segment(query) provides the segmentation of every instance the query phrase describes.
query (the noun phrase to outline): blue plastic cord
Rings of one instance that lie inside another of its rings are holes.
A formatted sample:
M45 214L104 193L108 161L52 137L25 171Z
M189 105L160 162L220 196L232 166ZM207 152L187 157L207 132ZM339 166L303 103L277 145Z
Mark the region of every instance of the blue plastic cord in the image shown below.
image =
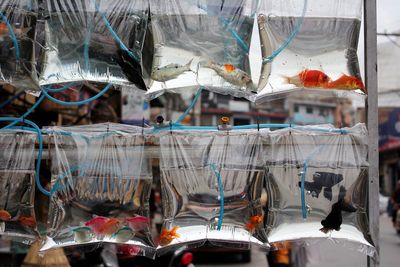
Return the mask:
M50 192L49 192L41 185L40 180L40 169L42 157L43 145L43 139L41 131L37 125L33 122L29 120L24 120L23 123L25 123L33 127L33 128L38 135L39 147L38 155L36 165L35 179L36 185L41 193L42 193L47 196L50 196ZM11 121L16 122L14 121L20 122L19 118L5 117L0 117L0 121ZM2 130L5 128L1 129Z
M15 53L16 61L19 61L20 59L20 49L17 38L16 37L15 33L12 26L5 15L0 11L0 15L2 20L6 23L8 29L12 40L14 44L15 49Z
M71 87L76 85L76 83L74 82L70 82L72 83L69 83L60 88L52 88L48 86L45 86L41 89L45 89L47 92L52 93L56 93L64 91L71 88Z
M321 144L320 146L316 147L306 159L305 158L303 170L301 177L301 201L302 215L303 219L306 219L307 217L307 210L305 200L305 180L308 168L308 163L322 148Z
M300 19L299 19L298 23L293 31L288 37L282 45L277 49L269 56L265 58L263 58L263 64L265 64L269 63L276 57L285 49L286 49L296 36L301 28L304 21L307 9L308 4L308 0L304 0L304 4L302 14Z
M7 100L0 104L0 110L4 108L6 106L10 104L20 96L26 92L24 91L22 91L20 92Z
M133 54L131 50L128 49L119 37L117 33L115 32L110 23L105 15L107 13L103 12L100 12L98 3L96 3L96 11L101 15L102 19L106 26L109 31L114 39L119 45L121 49L128 53L129 56L137 62L140 63L140 61L138 57L134 54Z
M202 92L204 88L202 87L200 87L197 92L195 96L190 104L186 110L175 122L175 124L179 124L189 113L194 107L198 100L201 95Z
M220 231L223 223L224 213L224 192L220 174L217 169L216 165L213 162L210 166L215 175L217 179L219 188L220 196L220 210L219 219L217 227L217 230Z
M2 130L9 129L19 123L25 121L26 117L27 117L35 110L37 106L39 106L42 101L43 101L45 97L46 96L42 94L39 98L32 106L32 107L27 110L22 116L18 118L13 118L15 119L13 122L6 126L2 128Z
M99 98L107 92L112 86L112 84L110 83L101 91L96 95L92 97L81 101L73 102L67 102L59 100L49 95L48 93L44 88L42 91L43 94L50 100L58 104L65 106L77 106L84 105Z

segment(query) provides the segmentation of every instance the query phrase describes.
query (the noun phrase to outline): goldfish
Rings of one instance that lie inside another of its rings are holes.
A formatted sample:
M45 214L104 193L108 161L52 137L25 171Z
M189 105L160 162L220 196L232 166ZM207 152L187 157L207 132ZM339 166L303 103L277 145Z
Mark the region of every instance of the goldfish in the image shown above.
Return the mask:
M20 215L22 216L19 216L18 220L22 225L27 227L32 228L36 227L36 221L34 217L30 216Z
M154 68L151 74L151 78L156 81L163 82L165 82L169 80L177 78L180 75L187 71L192 71L190 67L192 63L193 59L191 59L186 65L172 64L167 65L163 67Z
M209 68L213 70L221 77L225 80L233 85L241 87L241 88L244 87L252 89L253 88L253 84L251 79L249 75L245 72L244 71L234 67L232 64L226 64L222 65L222 66L215 63L216 62L209 61L208 63L204 65L204 67Z
M126 219L126 220L131 228L136 232L144 230L148 227L150 222L149 218L142 216L137 216L135 217L134 217Z
M100 226L98 230L99 234L104 235L111 235L118 230L120 222L118 219L112 218L110 219Z
M141 248L139 246L133 245L120 245L117 250L119 255L120 254L134 256L138 255L141 251Z
M160 245L165 246L163 245L167 245L172 242L173 239L178 238L181 236L176 232L179 228L180 227L176 226L171 229L172 230L162 229L160 236Z
M317 70L307 70L307 69L302 71L298 74L294 76L290 77L285 77L287 83L295 85L298 87L311 88L316 88L320 87L324 88L330 81L330 79L324 72Z
M253 215L255 216L251 216L248 223L245 225L245 229L246 229L251 232L255 230L257 226L263 222L263 220L264 216L262 215Z
M86 222L85 225L86 226L90 227L96 234L98 234L100 233L100 229L109 219L105 217L99 216L97 216L92 219Z
M363 92L365 89L363 82L358 78L354 76L349 76L344 74L336 80L330 82L325 85L325 88L329 88L346 89L348 90L361 89Z
M4 209L0 209L0 221L9 221L11 218L11 214L5 210Z

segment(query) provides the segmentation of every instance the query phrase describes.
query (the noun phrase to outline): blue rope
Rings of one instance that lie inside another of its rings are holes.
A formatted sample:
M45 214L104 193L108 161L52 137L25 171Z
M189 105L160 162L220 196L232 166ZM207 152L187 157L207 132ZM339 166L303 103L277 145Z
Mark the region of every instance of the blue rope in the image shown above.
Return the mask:
M15 49L15 53L16 61L19 61L20 59L20 49L17 38L16 37L15 33L12 26L6 16L0 11L0 15L2 20L6 23L7 26L12 40L14 44Z
M249 47L247 44L238 33L235 29L230 26L230 22L223 18L222 17L222 21L224 25L231 34L235 39L238 44L241 48L241 49L247 53L249 53Z
M298 23L293 31L288 37L282 45L269 56L265 58L263 58L263 64L265 64L269 63L276 57L285 49L286 49L296 36L301 28L304 21L307 9L308 4L308 0L304 0L304 4L302 13L301 17L298 22Z
M50 196L50 192L49 192L41 185L40 180L40 169L42 157L43 145L43 139L41 131L37 125L33 122L29 120L24 120L23 123L25 123L33 127L32 130L34 129L34 130L38 135L39 144L39 148L37 160L36 164L35 179L36 185L41 193L42 193L47 196ZM0 121L7 121L20 122L18 118L6 117L0 117ZM2 130L5 128L1 129Z
M194 107L198 100L201 95L202 91L203 91L203 87L200 87L192 101L186 110L175 122L175 124L179 124L189 113Z
M47 91L45 89L41 91L48 99L58 104L65 106L78 106L87 104L99 98L105 94L112 86L112 85L110 82L104 89L94 96L85 100L74 102L67 102L59 100L49 95Z
M74 82L70 82L72 83L69 83L60 88L52 88L48 86L46 86L42 89L44 89L48 92L52 93L56 93L64 91L68 89L69 89L77 83Z
M217 179L219 188L220 196L220 211L218 223L217 228L218 231L220 231L223 223L224 213L224 192L220 173L218 172L216 167L214 163L213 162L210 166L215 175Z
M100 12L98 3L96 3L96 12L97 12L101 15L102 19L106 26L109 31L114 39L119 45L121 49L128 53L129 56L137 62L140 63L140 61L138 57L130 50L128 49L119 37L117 33L114 30L105 15L107 13L103 12Z

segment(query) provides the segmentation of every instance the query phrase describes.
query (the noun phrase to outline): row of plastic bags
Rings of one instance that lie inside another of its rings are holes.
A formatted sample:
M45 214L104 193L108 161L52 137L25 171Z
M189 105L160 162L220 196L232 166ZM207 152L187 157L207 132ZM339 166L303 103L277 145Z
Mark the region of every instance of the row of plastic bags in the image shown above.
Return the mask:
M156 252L161 254L183 246L196 247L208 242L218 246L247 248L254 245L266 250L279 248L285 244L303 245L322 240L331 239L371 256L375 255L375 249L369 233L366 209L368 196L367 132L363 123L348 129L336 130L328 126L291 128L272 131L268 129L224 131L156 131L138 127L113 124L102 124L89 126L47 128L52 173L47 233L42 250L59 247L80 246L94 247L106 242L121 245L121 253L154 257ZM38 235L33 207L33 168L35 135L19 131L15 132L2 132L0 145L9 148L1 150L0 205L0 235L17 240L23 237L24 242L33 241ZM160 148L160 164L164 221L160 236L152 239L149 198L152 181L152 166L148 151ZM267 203L262 202L262 188L266 189Z
M340 89L365 91L360 76L357 54L362 1L330 0L323 1L311 0L267 0L263 1L183 0L164 1L158 0L120 0L116 1L98 0L7 0L0 3L0 68L0 82L28 89L48 88L54 84L92 82L129 86L147 91L150 98L156 97L167 91L173 92L203 87L217 92L255 100L279 93L311 88L329 91Z

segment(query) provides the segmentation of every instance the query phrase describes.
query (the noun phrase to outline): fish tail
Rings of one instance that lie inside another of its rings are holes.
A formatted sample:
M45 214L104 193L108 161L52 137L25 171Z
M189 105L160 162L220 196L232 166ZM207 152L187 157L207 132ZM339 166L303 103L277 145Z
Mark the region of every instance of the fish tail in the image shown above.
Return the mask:
M324 227L318 230L320 230L320 231L326 234L329 232L329 229Z
M193 63L193 58L185 65L185 69L188 71L192 71L191 67L192 61Z

